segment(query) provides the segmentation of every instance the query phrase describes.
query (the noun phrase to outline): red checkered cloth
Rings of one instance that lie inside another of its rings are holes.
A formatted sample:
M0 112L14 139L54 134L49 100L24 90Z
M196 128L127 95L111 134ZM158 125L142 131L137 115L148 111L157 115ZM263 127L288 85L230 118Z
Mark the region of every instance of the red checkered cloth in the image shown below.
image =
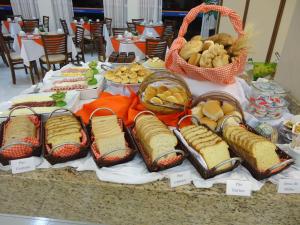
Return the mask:
M46 145L47 152L51 154L52 154L52 156L59 158L64 158L71 157L79 153L81 149L81 148L85 146L87 142L87 136L83 129L81 131L82 137L81 144L80 142L80 147L75 145L70 144L66 144L56 149L55 150L54 152L50 153L51 151L51 147L48 145Z
M190 10L184 19L180 29L178 35L177 39L175 39L166 57L166 66L170 71L178 73L190 78L197 80L207 80L211 81L215 83L224 84L230 84L235 82L235 77L243 71L246 62L247 56L246 50L242 51L239 57L238 57L231 63L227 65L221 67L215 68L208 68L198 67L187 63L184 59L180 57L179 52L180 50L186 42L184 38L188 28L189 24L196 19L199 13L206 13L210 11L215 11L219 12L223 16L228 16L233 26L239 37L241 37L244 35L243 26L240 16L235 12L229 8L223 6L213 5L208 5L202 4Z
M0 153L5 159L10 160L16 159L29 157L32 156L33 150L34 148L39 146L40 142L39 131L40 125L40 121L38 117L33 115L28 117L36 127L37 129L37 137L27 137L19 141L22 142L27 143L31 145L32 146L30 146L19 144L14 145L7 148L0 152ZM10 122L9 120L5 125L4 130L4 134L6 129ZM7 145L4 142L3 146Z

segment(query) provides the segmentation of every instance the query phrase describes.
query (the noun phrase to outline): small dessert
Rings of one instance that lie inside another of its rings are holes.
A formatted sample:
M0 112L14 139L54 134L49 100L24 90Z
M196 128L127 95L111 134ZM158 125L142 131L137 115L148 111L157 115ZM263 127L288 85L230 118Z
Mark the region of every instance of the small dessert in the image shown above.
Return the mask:
M146 61L146 63L149 67L154 68L164 68L165 66L165 62L159 58L157 57L153 57L155 58L151 58Z

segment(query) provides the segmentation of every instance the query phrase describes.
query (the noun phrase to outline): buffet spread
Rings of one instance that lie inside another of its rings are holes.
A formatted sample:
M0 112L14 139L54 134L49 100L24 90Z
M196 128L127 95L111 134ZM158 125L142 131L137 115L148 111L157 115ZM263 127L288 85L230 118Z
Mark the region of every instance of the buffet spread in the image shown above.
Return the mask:
M10 161L31 157L38 157L36 168L44 168L74 166L78 171L95 170L100 180L122 183L145 183L168 177L177 171L189 171L195 187L203 187L213 183L223 182L227 179L245 179L251 181L253 190L259 190L266 180L276 182L276 174L285 174L288 179L290 170L299 177L300 157L300 117L288 114L284 91L273 81L261 79L253 82L247 97L249 101L243 107L239 101L228 92L216 91L212 90L197 97L191 91L185 77L191 73L194 77L198 74L199 85L209 72L221 74L227 79L206 79L216 83L230 83L236 81L241 67L245 66L243 59L246 49L243 37L235 38L228 34L222 33L205 39L198 35L184 43L177 53L173 51L180 37L171 48L166 58L166 63L161 59L151 58L142 63L138 62L127 63L125 59L130 56L114 52L105 63L93 61L78 67L70 64L58 71L49 71L40 86L33 87L32 93L23 94L1 104L0 108L2 120L0 132L0 169L9 170ZM180 57L178 65L174 62L170 65L171 58ZM280 121L277 127L269 125L271 120ZM279 137L289 145L277 145ZM201 11L203 6L198 6L192 13ZM114 86L117 93L109 93ZM189 64L186 70L181 70L185 64ZM205 6L209 9L221 9L210 6ZM231 66L237 69L227 72ZM124 97L124 90L129 92Z

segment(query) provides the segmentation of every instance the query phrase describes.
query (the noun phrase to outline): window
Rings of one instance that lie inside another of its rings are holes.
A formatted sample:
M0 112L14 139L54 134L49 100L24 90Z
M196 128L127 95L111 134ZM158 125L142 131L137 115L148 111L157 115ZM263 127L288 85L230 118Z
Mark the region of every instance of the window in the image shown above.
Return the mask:
M12 15L13 13L11 7L10 0L0 0L0 20L2 20L6 19L7 14L8 15Z
M71 0L73 1L74 13L74 17L77 19L83 18L94 19L99 19L103 20L104 19L103 4L103 0L91 0L87 1L81 0Z

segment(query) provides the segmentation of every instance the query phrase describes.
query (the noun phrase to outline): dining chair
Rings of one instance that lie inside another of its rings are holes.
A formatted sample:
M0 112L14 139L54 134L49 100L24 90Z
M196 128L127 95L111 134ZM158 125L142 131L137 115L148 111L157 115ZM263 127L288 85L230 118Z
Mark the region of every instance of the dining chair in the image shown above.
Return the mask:
M76 47L77 53L78 53L76 57L78 65L81 61L85 62L84 49L84 28L81 26L76 25L76 31L74 41L74 43Z
M14 52L10 52L10 51L5 41L2 33L0 33L0 47L6 56L8 63L9 67L11 71L12 80L13 84L16 84L16 77L15 70L17 70L24 69L26 74L28 74L27 67L28 69L29 67L32 84L35 84L33 70L35 70L36 75L37 73L38 80L40 80L39 76L35 62L29 64L31 65L28 66L24 65L24 62L20 55Z
M45 54L44 56L40 57L40 63L41 69L43 76L47 71L51 70L51 66L52 64L55 71L55 64L59 64L60 68L68 63L67 41L67 34L57 34L55 35L41 35L43 45ZM46 64L46 67L43 66Z
M22 15L6 15L5 19L6 17L6 19L11 18L9 19L14 20L15 17L18 17L22 19L23 21L23 19Z
M165 30L161 38L161 39L166 41L167 42L167 46L170 48L174 40L174 38L175 36L173 31L167 31Z
M100 38L99 37L97 46L98 54L98 60L102 62L105 62L106 58L106 53L104 39Z
M173 20L171 20L165 19L164 21L164 25L165 29L163 29L167 32L174 32L174 36L176 35L177 31L176 24L177 26L177 21Z
M39 28L39 19L23 19L23 26L22 28L25 33L31 33L33 32L35 28Z
M132 22L127 22L127 27L130 32L134 32L135 34L136 30L136 24Z
M43 16L43 26L45 31L49 32L49 16Z
M127 28L112 28L113 34L113 36L122 35L124 35L125 31L129 31L128 30Z
M11 48L12 50L11 45L12 44L14 40L9 33L5 34L2 33L2 28L2 24L0 21L0 33L4 34L3 35L4 39L7 44L10 50Z
M2 45L0 45L0 54L3 61L6 66L9 67L8 60L7 62L6 56L4 51L4 47L3 49ZM4 36L3 39L4 43L6 43L4 39Z
M150 58L157 57L163 60L165 59L166 52L167 48L167 42L163 40L159 39L146 39L146 56Z
M106 24L107 29L109 33L109 36L111 36L112 30L112 18L106 18L105 16L104 21L105 25Z
M103 43L104 42L103 31L104 22L102 21L98 21L100 22L91 22L90 25L90 40L88 40L92 46L91 56L92 54L93 56L93 50L96 49L96 45L97 45L99 39L103 39Z
M139 19L132 19L132 23L139 24L145 20L141 18Z
M62 19L60 19L60 22L63 30L66 35L69 35L70 33L67 25L66 20Z

